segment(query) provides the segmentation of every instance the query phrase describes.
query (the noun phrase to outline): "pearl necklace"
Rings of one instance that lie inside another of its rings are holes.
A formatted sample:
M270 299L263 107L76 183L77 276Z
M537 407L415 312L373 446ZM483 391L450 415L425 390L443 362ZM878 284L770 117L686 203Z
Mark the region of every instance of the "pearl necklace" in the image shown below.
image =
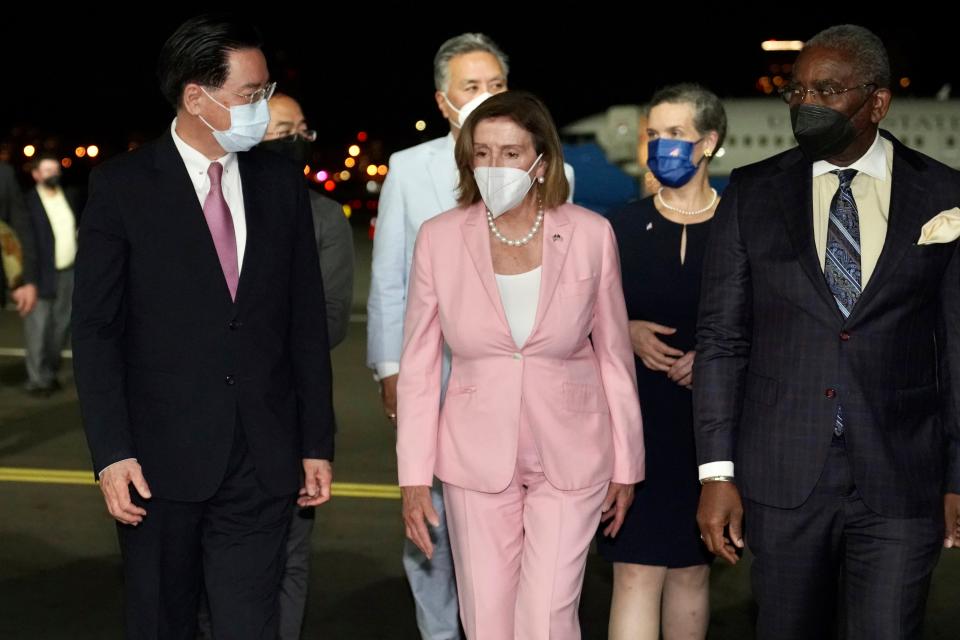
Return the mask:
M544 212L541 204L538 201L538 212L534 223L529 232L520 239L516 240L512 240L505 237L496 226L492 212L487 209L487 215L488 225L493 235L500 241L506 245L516 247L525 245L529 243L537 233L542 223Z
M697 210L690 211L669 205L664 199L662 195L663 188L661 187L657 193L657 197L662 206L671 211L687 216L695 216L704 213L712 208L716 202L718 195L716 189L711 188L712 194L712 199L704 208Z

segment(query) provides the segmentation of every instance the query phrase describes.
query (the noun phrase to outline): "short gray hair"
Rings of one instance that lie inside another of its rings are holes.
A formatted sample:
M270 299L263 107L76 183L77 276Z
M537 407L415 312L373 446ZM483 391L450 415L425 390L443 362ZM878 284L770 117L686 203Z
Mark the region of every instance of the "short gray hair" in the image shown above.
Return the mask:
M820 47L838 50L849 56L857 74L865 82L875 83L879 88L891 88L891 75L889 59L886 49L879 37L866 28L856 25L836 25L828 28L818 33L805 43L804 48Z
M720 149L725 139L727 130L727 117L723 106L718 96L711 91L696 83L681 83L661 88L652 97L647 107L647 113L655 106L664 103L679 104L689 104L693 107L694 115L694 125L699 133L703 134L709 131L716 131L718 135L716 149Z
M490 53L497 58L505 77L509 74L508 59L499 46L483 33L465 33L449 39L441 45L434 58L434 78L436 91L446 92L449 84L449 63L456 56L477 51Z

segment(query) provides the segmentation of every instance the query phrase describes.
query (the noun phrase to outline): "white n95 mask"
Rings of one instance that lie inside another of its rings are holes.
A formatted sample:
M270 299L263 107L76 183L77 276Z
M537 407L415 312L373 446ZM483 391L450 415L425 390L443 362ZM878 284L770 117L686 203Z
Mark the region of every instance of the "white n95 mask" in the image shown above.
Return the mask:
M507 167L475 167L474 176L483 201L488 209L495 218L519 205L527 194L534 182L530 175L541 159L543 154L539 154L528 171Z

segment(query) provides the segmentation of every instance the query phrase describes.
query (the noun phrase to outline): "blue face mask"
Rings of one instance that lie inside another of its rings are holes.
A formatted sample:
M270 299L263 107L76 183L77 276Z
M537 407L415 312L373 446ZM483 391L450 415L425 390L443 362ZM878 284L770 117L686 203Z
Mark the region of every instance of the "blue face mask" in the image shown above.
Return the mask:
M648 142L648 155L647 166L661 184L668 187L675 188L682 186L691 180L697 171L699 162L695 164L692 159L694 148L702 139L695 142L690 142L682 140L659 138Z
M215 139L226 152L230 153L247 151L262 141L268 127L270 118L267 100L262 99L254 103L227 107L216 100L201 86L202 91L216 104L223 109L229 111L231 119L231 127L224 131L216 130L201 116L200 118L211 130Z

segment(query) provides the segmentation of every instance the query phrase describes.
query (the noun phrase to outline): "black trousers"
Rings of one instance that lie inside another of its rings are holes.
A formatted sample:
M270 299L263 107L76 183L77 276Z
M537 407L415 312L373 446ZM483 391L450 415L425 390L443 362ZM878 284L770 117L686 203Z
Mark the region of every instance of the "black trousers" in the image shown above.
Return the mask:
M234 443L225 479L213 497L203 502L180 502L154 498L145 502L131 489L135 502L147 510L147 515L139 526L118 525L120 545L123 559L125 608L125 637L132 640L195 640L201 579L208 595L214 638L230 640L274 640L278 629L277 597L285 559L285 547L294 496L277 497L266 494L258 483L240 422L235 427Z
M779 509L745 500L745 539L755 558L751 570L752 589L759 608L756 636L761 640L823 640L837 637L849 640L920 638L931 574L938 560L943 540L943 512L939 509L925 518L899 519L882 516L867 508L853 483L850 465L842 438L834 438L824 469L811 497L796 509Z

